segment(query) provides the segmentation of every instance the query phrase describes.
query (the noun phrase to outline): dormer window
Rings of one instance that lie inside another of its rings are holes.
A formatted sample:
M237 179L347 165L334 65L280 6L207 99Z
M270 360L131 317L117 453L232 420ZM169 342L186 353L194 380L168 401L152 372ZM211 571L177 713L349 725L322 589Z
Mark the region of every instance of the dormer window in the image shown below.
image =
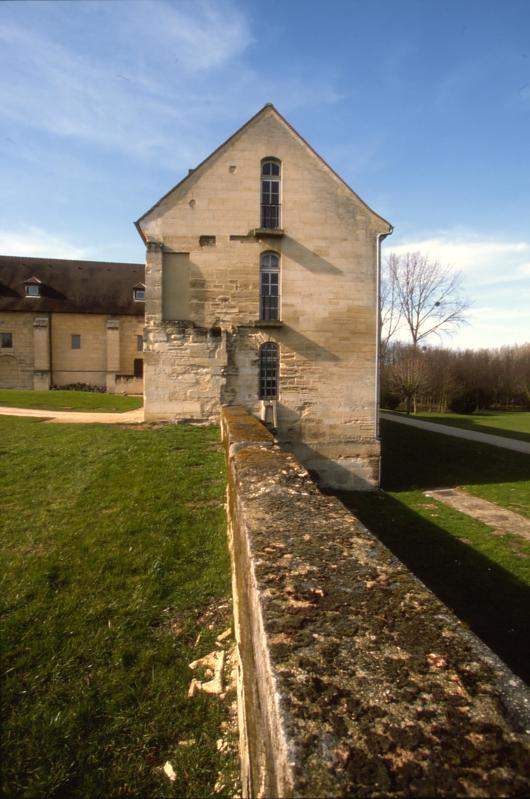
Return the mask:
M279 160L274 158L267 158L262 161L261 168L261 227L268 229L277 229L281 227L280 222L280 193L281 165Z
M40 280L36 276L24 281L25 296L28 298L37 298L41 297L41 289L42 285Z
M133 296L135 301L141 302L145 302L145 284L139 283L133 287Z

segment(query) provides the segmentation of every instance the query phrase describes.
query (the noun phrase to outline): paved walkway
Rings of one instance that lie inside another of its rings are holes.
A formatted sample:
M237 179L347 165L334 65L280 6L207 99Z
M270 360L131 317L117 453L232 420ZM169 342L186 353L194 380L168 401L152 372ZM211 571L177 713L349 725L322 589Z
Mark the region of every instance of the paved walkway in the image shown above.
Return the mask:
M442 489L424 491L425 496L434 498L457 510L483 522L493 528L495 532L516 534L530 541L530 520L515 512L501 507L496 504L478 497L473 496L458 488Z
M144 421L144 413L143 408L127 412L120 413L102 412L89 412L61 411L38 409L31 409L11 407L0 407L0 415L5 415L21 417L29 417L45 419L51 423L84 423L123 424L140 423Z
M383 419L442 434L492 445L498 447L528 454L530 454L530 443L518 440L490 434L478 432L436 423L427 422L413 418L385 412L381 412L380 415Z

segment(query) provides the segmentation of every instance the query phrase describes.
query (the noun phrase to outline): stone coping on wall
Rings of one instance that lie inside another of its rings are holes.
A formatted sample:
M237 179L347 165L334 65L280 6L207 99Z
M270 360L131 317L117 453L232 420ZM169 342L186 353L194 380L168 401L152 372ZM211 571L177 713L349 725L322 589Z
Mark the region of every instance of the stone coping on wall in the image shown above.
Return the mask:
M241 669L240 714L243 787L246 796L309 796L520 796L530 794L529 760L530 696L523 683L483 644L335 498L324 495L291 453L282 452L264 426L240 407L226 407L222 414L222 430L228 456L228 520L233 569L235 619Z

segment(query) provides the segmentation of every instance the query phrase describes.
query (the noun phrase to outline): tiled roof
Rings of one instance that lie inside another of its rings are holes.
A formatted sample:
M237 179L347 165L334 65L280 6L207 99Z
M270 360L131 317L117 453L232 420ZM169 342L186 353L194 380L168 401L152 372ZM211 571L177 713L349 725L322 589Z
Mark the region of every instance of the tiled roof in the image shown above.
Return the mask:
M133 288L145 280L144 264L70 260L0 255L0 311L23 311L144 315L144 303L133 299ZM41 297L25 297L25 283L33 278L40 281Z

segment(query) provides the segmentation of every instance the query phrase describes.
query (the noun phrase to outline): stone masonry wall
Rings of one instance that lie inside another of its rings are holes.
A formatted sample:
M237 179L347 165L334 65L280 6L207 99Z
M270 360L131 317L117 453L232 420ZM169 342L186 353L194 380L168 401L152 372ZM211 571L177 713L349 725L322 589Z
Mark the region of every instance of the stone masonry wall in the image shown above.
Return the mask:
M222 428L228 461L228 518L233 571L234 608L241 673L239 692L243 791L248 797L375 796L521 796L530 794L529 758L530 696L526 687L427 590L337 499L323 495L292 455L279 449L266 429L240 406L223 409Z
M160 322L158 328L146 327L146 344L144 356L144 379L146 403L144 414L146 420L157 419L211 423L218 421L227 365L226 346L226 333L217 328L205 330L185 322Z
M0 348L0 388L33 389L33 381L34 358L33 353L33 321L36 314L30 313L24 314L2 311L0 315L0 332L12 333L13 348Z
M110 391L116 390L116 374L133 376L135 358L143 358L143 352L137 352L137 335L143 335L144 322L142 317L131 316L111 317L101 314L87 314L16 312L0 312L0 332L11 332L13 342L13 348L0 348L0 388L9 388L47 390L52 382L60 386L79 382L106 387ZM134 380L120 386L120 391L142 393L142 381ZM71 346L71 334L80 334L82 348L73 350Z

